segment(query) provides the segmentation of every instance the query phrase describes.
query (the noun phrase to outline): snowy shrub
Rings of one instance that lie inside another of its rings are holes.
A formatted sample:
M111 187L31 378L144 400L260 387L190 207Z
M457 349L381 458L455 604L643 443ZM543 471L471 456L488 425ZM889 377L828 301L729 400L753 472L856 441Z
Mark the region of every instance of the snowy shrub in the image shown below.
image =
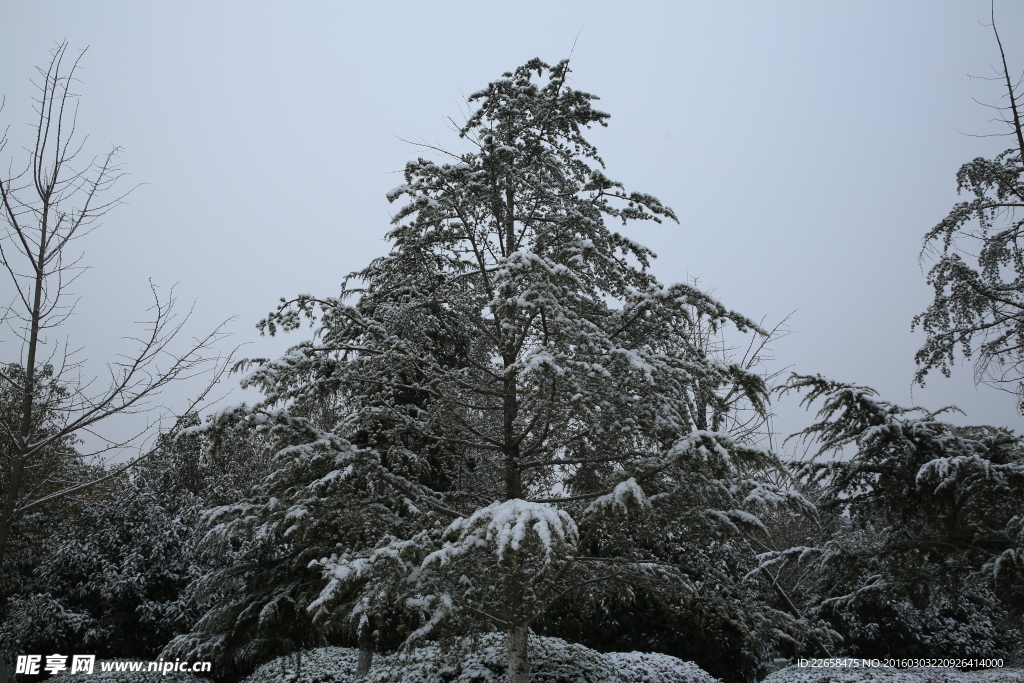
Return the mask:
M1024 683L1024 668L995 668L987 670L972 672L972 680L978 683Z
M922 668L900 670L888 668L814 668L791 666L766 677L762 683L859 683L1024 683L1024 670L1001 668L976 671L960 671L956 669Z
M904 672L913 675L921 683L972 683L978 680L975 673L961 671L957 669L949 668L912 668L903 670Z
M241 439L229 434L222 435L221 444L235 444L231 459L210 453L209 440L194 436L179 438L171 433L161 436L153 453L131 470L93 487L87 495L62 507L60 521L39 537L46 549L37 554L31 578L5 603L0 594L0 652L45 652L86 651L103 658L153 659L170 639L192 626L206 605L189 603L182 591L208 569L194 562L192 533L202 506L236 498L260 476L259 455L254 448L242 449ZM192 416L181 423L186 429L199 424L198 417ZM0 570L0 583L4 583L4 571Z
M888 668L816 668L791 666L774 673L765 678L761 683L920 683L919 679L912 674L900 670Z
M951 669L908 669L904 672L913 674L920 683L1024 683L1024 669L1014 668L996 668L984 670L965 671L949 668Z
M907 673L914 675L920 683L1024 683L1024 670L1012 668L996 668L984 670L962 671L952 668L916 668L903 670Z
M693 663L660 653L627 652L629 653L610 653L606 656L617 666L620 676L631 683L716 683L718 680Z
M405 653L399 653L386 658L373 668L365 680L367 683L503 683L506 679L506 643L504 634L492 633L476 638L466 638L456 647L446 649L434 644ZM612 658L580 645L553 638L534 636L529 640L530 680L534 683L629 683L632 679L620 675Z
M580 645L553 638L534 636L530 639L531 679L538 683L718 683L716 679L694 664L664 654L635 652L602 654ZM457 647L447 649L435 644L376 660L366 683L400 681L404 683L438 683L442 681L465 683L504 683L506 672L505 634L492 633L476 639L467 638ZM299 665L293 655L282 656L262 665L242 683L346 683L353 681L359 650L339 647L325 647L303 651Z
M195 572L188 555L189 511L175 510L165 496L146 490L124 476L107 483L105 491L79 510L67 513L63 527L51 539L52 547L47 558L35 570L32 592L15 596L9 601L5 621L0 627L0 642L9 643L15 651L56 652L85 648L101 657L149 658L171 637L186 628L191 615L178 597Z
M286 679L289 683L327 683L331 682L344 683L354 680L359 650L332 646L303 651L299 662L294 655L283 656L270 661L257 668L254 673L244 679L243 683L278 683Z

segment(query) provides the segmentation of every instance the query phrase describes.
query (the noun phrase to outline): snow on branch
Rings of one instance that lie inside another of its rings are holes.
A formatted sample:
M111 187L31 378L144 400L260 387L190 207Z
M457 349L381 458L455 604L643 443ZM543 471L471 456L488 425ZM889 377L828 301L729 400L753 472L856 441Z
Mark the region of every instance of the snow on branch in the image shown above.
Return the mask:
M646 515L651 510L651 503L634 478L630 478L616 485L611 493L602 496L593 501L584 511L583 518L609 517L615 519Z
M515 499L493 504L478 510L468 518L455 520L445 531L445 546L427 556L423 563L424 567L436 562L444 566L455 559L479 549L490 549L500 562L510 553L516 554L537 549L543 554L545 565L550 565L558 556L575 547L579 538L576 525L568 514L550 505Z

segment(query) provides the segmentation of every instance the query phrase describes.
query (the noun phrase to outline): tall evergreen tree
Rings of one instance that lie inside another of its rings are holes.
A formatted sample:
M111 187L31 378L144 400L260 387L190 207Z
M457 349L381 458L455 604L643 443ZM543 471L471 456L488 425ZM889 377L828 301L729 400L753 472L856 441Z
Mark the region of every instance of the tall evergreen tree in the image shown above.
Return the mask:
M923 385L926 375L934 369L949 377L958 351L967 360L975 359L975 379L1016 394L1019 412L1024 415L1024 333L1024 216L1024 124L1019 84L1011 76L1002 42L996 29L993 3L991 24L1001 57L998 78L1005 86L1005 104L998 107L1012 145L993 159L979 157L961 166L957 174L957 193L968 192L972 198L957 203L945 218L925 235L921 259L934 254L938 257L926 276L935 296L926 310L913 318L913 325L926 333L925 343L915 356L918 366L916 380Z
M568 87L569 61L551 66L535 59L468 98L477 107L459 133L467 149L441 164L421 158L406 165L404 184L388 194L391 201L406 200L393 219L391 252L348 278L339 298L299 297L283 304L260 325L269 334L298 328L306 317L317 327L315 341L298 345L280 360L262 363L248 379L268 395L254 410L269 424L288 424L290 443L278 453L279 468L260 501L209 513L210 538L275 539L277 553L322 524L325 518L339 521L334 552L314 563L329 582L309 608L317 623L365 628L384 619L380 596L403 610L409 642L428 635L496 627L508 633L509 681L528 681L528 628L556 602L596 586L629 596L634 586L655 587L678 605L720 579L718 570L678 563L680 544L657 543L658 529L685 534L696 525L716 525L726 542L742 543L744 530L756 532L758 506L803 503L760 475L780 465L774 455L714 431L738 394L763 413L767 396L762 379L739 364L716 361L695 338L695 332L731 325L743 332L765 334L759 327L690 284L662 285L648 272L652 252L610 228L610 222L675 220L675 214L653 196L628 191L603 174L603 162L582 131L609 118L591 106L596 97ZM756 609L773 635L794 624L764 605ZM373 531L355 542L350 531L364 513L373 517ZM314 461L324 466L315 476L290 477ZM335 512L312 515L308 499Z

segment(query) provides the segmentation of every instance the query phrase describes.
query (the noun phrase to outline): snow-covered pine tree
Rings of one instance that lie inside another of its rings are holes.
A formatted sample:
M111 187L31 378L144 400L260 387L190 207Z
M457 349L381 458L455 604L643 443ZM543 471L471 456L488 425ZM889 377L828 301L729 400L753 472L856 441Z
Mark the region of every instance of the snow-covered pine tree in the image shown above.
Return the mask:
M949 377L958 351L965 360L975 359L975 381L988 383L1017 395L1018 412L1024 416L1024 296L1024 264L1020 257L1024 227L1021 211L1024 207L1024 110L1019 80L1011 77L1007 57L996 26L995 3L991 3L991 26L1001 58L996 78L1005 86L1005 104L994 107L1000 111L999 119L1010 128L1006 133L1013 145L993 158L978 157L961 166L957 174L957 192L968 192L974 198L956 203L947 216L925 234L920 259L937 257L927 272L927 281L933 290L933 299L926 310L913 317L912 328L920 327L927 337L915 356L918 367L914 380L923 385L928 372L936 370Z
M818 440L818 457L804 464L799 474L810 484L821 486L817 504L824 512L838 515L847 523L817 547L798 547L763 558L772 565L787 562L800 573L801 599L808 613L826 619L844 638L844 651L851 656L878 656L883 653L901 657L963 656L984 651L995 657L1020 657L1024 593L1024 451L1020 438L1004 428L955 426L940 419L942 412L902 407L879 399L874 389L813 376L793 375L784 390L807 392L802 401L809 406L821 399L817 422L801 433ZM827 460L819 457L829 453L845 455Z
M717 405L717 396L739 391L762 410L767 395L761 378L738 365L714 361L692 339L698 324L764 334L756 325L689 284L663 286L647 271L653 253L610 228L609 221L676 219L673 212L653 196L630 192L604 175L595 147L583 137L583 129L604 124L609 116L590 106L595 97L568 87L569 61L552 66L535 59L470 97L476 109L459 133L469 151L447 154L447 164L421 159L407 164L404 182L388 198L408 200L393 218L392 251L349 278L339 298L319 299L306 295L283 303L261 326L270 334L299 327L304 316L318 322L317 343L301 344L279 361L263 364L251 379L272 392L267 401L305 400L326 390L338 393L342 416L329 430L362 448L335 471L362 470L405 500L410 522L381 524L381 541L369 551L343 547L317 563L330 582L310 609L320 621L362 617L382 592L422 619L411 639L446 628L497 627L508 634L509 681L528 681L528 627L554 603L589 585L663 585L684 592L711 576L692 577L630 538L629 526L652 518L702 517L737 535L758 528L757 505L801 503L757 475L780 464L771 454L706 429L708 408Z

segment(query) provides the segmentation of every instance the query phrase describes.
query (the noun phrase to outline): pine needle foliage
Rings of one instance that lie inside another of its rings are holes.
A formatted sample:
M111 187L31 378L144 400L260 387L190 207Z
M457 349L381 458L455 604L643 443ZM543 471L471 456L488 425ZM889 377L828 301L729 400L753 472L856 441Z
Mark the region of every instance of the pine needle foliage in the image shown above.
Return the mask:
M682 536L699 525L744 550L744 533L758 533L757 511L776 506L807 507L803 500L768 480L782 465L773 454L714 430L738 395L764 415L768 397L764 379L741 364L718 361L697 340L727 325L745 334L768 335L759 326L688 283L664 286L648 271L654 253L613 229L616 224L677 219L672 209L607 177L595 147L583 137L586 128L605 125L608 115L593 108L594 96L569 87L569 61L549 65L534 59L468 98L475 109L459 132L465 152L431 149L447 161L411 160L389 200L402 203L391 223L391 251L345 279L340 297L299 296L282 302L258 327L269 335L311 324L315 336L276 360L255 361L246 382L263 390L264 402L217 418L275 434L275 470L254 499L207 513L205 545L238 551L237 568L258 559L288 558L294 572L316 570L327 583L305 608L321 634L373 634L379 644L399 634L409 648L419 641L497 629L509 634L509 681L526 680L528 626L561 600L580 599L599 588L633 596L633 586L657 586L681 610L711 575L738 585L743 577L708 566L691 570L673 559L678 544L656 542L659 525ZM243 633L238 617L220 621L215 609L191 636L180 638L168 653L192 658ZM750 605L760 632L771 638L798 630L795 620L762 604L755 589ZM246 578L222 603L256 615L255 585Z
M1020 438L1005 428L959 427L939 419L944 412L902 407L879 399L874 389L813 376L793 375L784 390L806 392L802 402L809 406L820 400L816 423L801 432L819 443L818 455L795 472L807 485L820 487L817 503L823 513L839 517L840 529L817 547L801 547L762 556L768 566L789 561L799 568L807 614L825 618L844 638L844 650L854 656L969 656L973 652L997 652L1011 659L1021 640L1020 619L1024 612L1024 596L1019 589L1024 573L1024 453Z
M1021 241L1024 236L1024 134L1019 87L1012 79L995 22L993 2L992 27L1000 53L1001 67L995 80L1005 85L1005 103L996 107L1014 145L992 159L979 157L962 166L957 173L957 191L973 197L954 206L947 216L925 235L920 261L937 255L926 276L935 296L926 310L914 317L912 326L924 330L926 341L915 357L919 368L914 379L923 385L927 374L935 369L949 377L958 351L966 360L975 360L975 379L1016 394L1019 411L1024 415L1024 252Z

